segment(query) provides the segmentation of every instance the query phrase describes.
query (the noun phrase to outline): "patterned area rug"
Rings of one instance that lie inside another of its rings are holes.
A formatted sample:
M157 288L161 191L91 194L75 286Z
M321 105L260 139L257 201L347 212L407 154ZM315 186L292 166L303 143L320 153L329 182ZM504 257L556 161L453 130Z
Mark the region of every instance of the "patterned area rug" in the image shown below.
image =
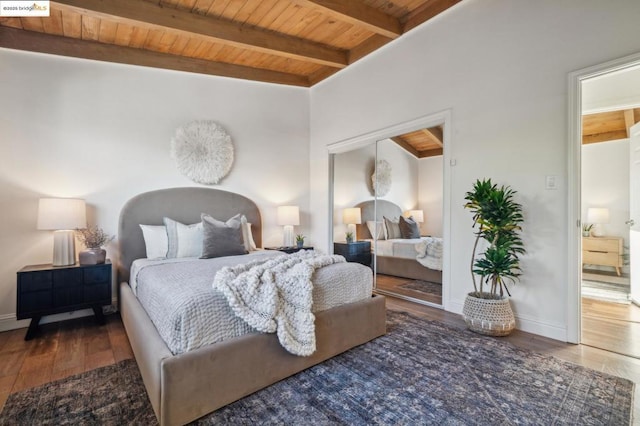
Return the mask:
M389 312L388 334L289 378L219 410L197 421L199 425L218 424L311 424L318 425L341 424L359 425L378 424L438 424L458 425L515 424L524 425L557 424L621 425L630 423L633 388L632 382L515 347L505 342L397 312ZM85 424L156 424L134 360L119 363L9 396L0 418L0 424L22 425Z
M404 284L398 285L398 289L399 288L407 289L429 294L434 294L440 296L442 295L442 285L440 284L427 281L419 280L414 280Z

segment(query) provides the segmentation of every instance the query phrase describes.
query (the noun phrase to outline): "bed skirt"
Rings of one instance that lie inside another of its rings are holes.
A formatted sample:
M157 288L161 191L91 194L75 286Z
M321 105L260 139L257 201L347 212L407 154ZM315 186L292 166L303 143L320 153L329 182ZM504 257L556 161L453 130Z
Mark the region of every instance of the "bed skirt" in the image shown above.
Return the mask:
M274 334L253 333L173 356L127 283L120 283L120 309L124 325L153 408L161 426L185 424L265 387L352 348L386 333L386 313L384 296L376 296L316 313L316 329L317 351L310 357L299 357L291 354L282 348Z
M442 271L430 269L424 266L415 260L395 257L376 256L376 273L380 274L396 276L418 280L423 280L442 284Z

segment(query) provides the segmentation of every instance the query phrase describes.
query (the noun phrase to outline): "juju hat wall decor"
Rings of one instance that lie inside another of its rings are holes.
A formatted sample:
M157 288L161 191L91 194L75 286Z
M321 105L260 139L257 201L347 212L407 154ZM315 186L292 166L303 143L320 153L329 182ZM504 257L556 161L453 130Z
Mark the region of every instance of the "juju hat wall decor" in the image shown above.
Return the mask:
M392 168L389 162L385 160L378 160L376 169L371 177L372 185L375 195L380 196L384 196L390 192L392 181Z
M175 135L171 141L171 155L175 161L179 172L195 182L208 185L216 184L230 172L234 159L234 147L230 136L223 127L211 120L203 120L201 121L193 121L177 129Z

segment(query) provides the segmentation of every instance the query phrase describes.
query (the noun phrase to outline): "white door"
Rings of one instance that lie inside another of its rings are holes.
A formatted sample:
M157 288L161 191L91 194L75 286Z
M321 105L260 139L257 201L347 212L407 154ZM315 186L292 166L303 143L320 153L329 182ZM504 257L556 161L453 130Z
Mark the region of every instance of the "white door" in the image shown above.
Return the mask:
M630 211L630 215L628 224L630 225L629 234L629 262L630 268L631 298L636 304L640 304L640 122L630 128Z

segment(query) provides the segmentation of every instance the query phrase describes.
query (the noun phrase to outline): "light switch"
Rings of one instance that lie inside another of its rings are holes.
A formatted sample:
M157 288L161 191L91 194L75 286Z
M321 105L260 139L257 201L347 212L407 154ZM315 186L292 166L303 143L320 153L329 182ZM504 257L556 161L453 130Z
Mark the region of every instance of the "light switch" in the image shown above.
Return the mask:
M557 190L558 188L558 183L557 181L558 179L556 175L548 175L546 176L545 189L548 190Z

